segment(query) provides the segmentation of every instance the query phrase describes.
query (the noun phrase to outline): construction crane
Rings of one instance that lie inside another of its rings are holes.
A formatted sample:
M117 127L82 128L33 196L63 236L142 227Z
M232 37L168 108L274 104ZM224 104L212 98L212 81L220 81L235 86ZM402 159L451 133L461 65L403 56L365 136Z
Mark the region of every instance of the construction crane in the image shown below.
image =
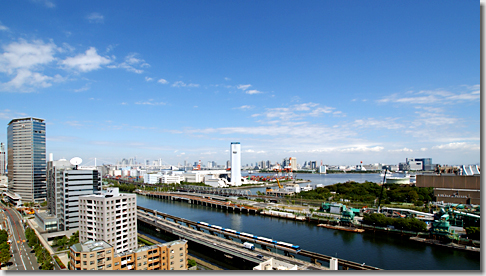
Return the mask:
M200 159L197 166L194 170L201 170L201 161Z

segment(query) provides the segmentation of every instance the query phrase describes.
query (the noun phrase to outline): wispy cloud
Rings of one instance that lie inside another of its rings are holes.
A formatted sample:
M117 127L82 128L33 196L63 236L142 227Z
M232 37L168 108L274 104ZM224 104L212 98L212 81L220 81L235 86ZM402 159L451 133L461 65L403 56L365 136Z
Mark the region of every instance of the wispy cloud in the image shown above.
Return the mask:
M23 117L27 116L27 114L22 112L18 112L7 109L3 109L5 110L0 110L0 119L3 119L8 120L12 119L16 117Z
M112 61L110 58L101 56L97 54L97 50L93 47L91 47L83 54L79 54L74 57L69 57L59 63L65 67L65 68L77 70L83 72L88 72L94 70L100 69L102 65L110 64Z
M8 31L9 29L9 28L2 24L0 20L0 31Z
M84 87L77 89L74 90L74 92L81 92L89 90L90 88L89 84L86 84Z
M247 105L246 105L242 105L244 106L236 107L233 109L248 110L253 108L253 106Z
M167 84L170 83L166 80L164 79L160 79L156 82L163 84Z
M387 151L393 153L408 152L413 152L413 150L411 149L409 149L405 147L406 148L398 149L389 150Z
M244 92L247 94L251 94L249 95L254 94L259 94L263 92L256 90L249 90Z
M92 13L86 16L86 19L91 23L104 23L104 16L99 13L95 12Z
M454 92L443 90L423 90L418 92L410 91L404 94L400 94L396 93L378 100L377 102L382 103L388 103L390 102L395 103L418 104L434 104L438 103L443 104L454 104L459 102L470 101L477 101L480 99L480 95L479 90L475 90L471 92ZM474 86L468 87L468 89L473 88L479 89L479 84Z
M49 8L54 8L55 6L55 5L52 1L46 0L30 0L35 3L39 3Z
M148 82L153 81L153 78L147 77L145 77L145 80Z
M182 81L178 81L176 82L171 86L176 87L197 87L201 86L199 84L195 84L191 83L187 84Z
M251 88L251 84L247 84L245 85L241 84L237 86L237 89L243 90L244 91L248 89L250 86Z
M142 59L138 58L137 59L138 54L137 53L133 53L125 57L124 62L120 63L121 64L106 66L109 68L119 68L126 69L127 71L135 73L140 74L144 72L141 68L144 68L149 67L151 66Z
M162 102L156 102L152 99L147 100L149 101L140 101L135 103L135 104L140 105L155 105L153 106L160 105L166 105L166 103Z
M464 150L480 150L480 145L478 144L472 144L464 142L453 142L451 143L439 145L432 147L432 149L451 150L461 149Z

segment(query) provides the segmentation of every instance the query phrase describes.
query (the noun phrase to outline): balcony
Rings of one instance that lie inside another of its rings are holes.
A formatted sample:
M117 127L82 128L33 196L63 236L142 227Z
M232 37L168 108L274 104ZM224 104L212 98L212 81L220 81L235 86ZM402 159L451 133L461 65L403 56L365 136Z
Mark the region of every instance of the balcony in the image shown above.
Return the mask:
M125 261L121 261L122 266L123 265L126 265L127 264L127 260L123 260Z

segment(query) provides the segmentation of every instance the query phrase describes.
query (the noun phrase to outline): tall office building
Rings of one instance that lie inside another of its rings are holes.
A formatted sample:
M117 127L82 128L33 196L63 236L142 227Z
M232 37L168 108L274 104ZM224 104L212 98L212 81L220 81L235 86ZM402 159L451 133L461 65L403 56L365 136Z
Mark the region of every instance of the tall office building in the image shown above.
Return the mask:
M82 169L78 169L67 160L60 160L58 161L49 161L47 165L47 199L49 212L57 217L59 230L64 231L79 227L79 196L91 195L97 193L101 193L101 176L97 170Z
M8 165L8 191L13 194L17 194L21 197L23 202L38 202L46 200L46 147L45 126L44 119L31 118L20 118L11 120L8 125L7 133L8 139L7 143Z
M133 250L137 248L137 214L136 195L120 193L118 188L108 188L106 192L100 195L91 195L79 197L79 241L82 243L91 240L102 240L113 246L117 252L122 252L128 250Z
M232 141L230 150L231 158L231 184L232 182L234 186L241 186L241 149L240 142L233 142Z
M4 143L0 143L0 175L4 175L6 171L6 158L5 145Z

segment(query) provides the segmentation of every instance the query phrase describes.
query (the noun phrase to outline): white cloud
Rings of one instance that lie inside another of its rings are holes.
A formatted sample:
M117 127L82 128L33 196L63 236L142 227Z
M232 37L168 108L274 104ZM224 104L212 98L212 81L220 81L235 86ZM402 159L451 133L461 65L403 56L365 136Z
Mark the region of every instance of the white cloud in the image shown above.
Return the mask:
M170 83L166 80L164 79L160 79L156 82L163 84L167 84Z
M94 12L88 15L87 15L86 19L91 23L103 23L104 21L104 16L98 13Z
M32 0L33 2L40 3L44 5L49 8L54 8L55 6L55 5L52 1L46 0Z
M152 81L153 81L153 78L147 77L145 77L145 79L147 82Z
M479 151L480 149L480 145L476 144L471 144L464 142L453 142L451 143L439 145L432 147L432 149L436 149L447 150L447 149L452 150L458 150L456 149L465 150L475 150Z
M69 57L59 63L63 64L66 68L75 69L79 71L87 72L101 68L101 65L105 65L110 63L113 61L109 58L98 55L96 50L94 47L90 47L84 54L80 54L74 57Z
M191 83L187 84L182 81L178 81L176 82L171 86L176 87L197 87L201 86L199 84L195 84Z
M84 87L77 89L74 90L74 92L81 92L86 91L90 89L90 87L87 83Z
M144 72L141 68L149 67L151 66L142 59L136 57L139 55L136 53L132 53L125 57L124 62L121 63L117 65L111 65L107 67L110 68L119 68L126 69L127 71L135 73L140 74ZM140 68L135 68L138 67Z
M253 107L248 105L244 105L239 107L237 107L233 109L237 109L246 110L254 108Z
M152 99L147 100L149 101L140 101L135 103L135 104L140 105L155 105L153 106L160 105L166 105L166 103L162 102L156 102Z
M250 87L251 87L251 84L249 84L243 85L241 84L237 86L237 89L240 89L244 91Z
M250 91L245 91L245 93L250 94L259 94L263 92L256 90L248 90Z
M409 149L405 147L405 148L402 149L388 150L388 152L413 152L413 150L411 149Z
M225 76L224 80L228 81L232 80L230 78L226 77Z
M46 44L40 40L36 40L31 43L29 43L22 39L18 42L14 42L8 45L1 47L5 50L0 56L0 72L11 74L15 73L15 69L26 69L33 70L41 68L42 65L45 65L55 60L54 55L57 49L55 44L51 42Z
M476 101L480 99L480 94L478 91L479 85L475 85L473 86L467 86L468 89L473 89L476 91L468 92L453 92L439 89L437 90L423 90L418 92L410 91L404 94L411 95L411 96L404 97L400 94L396 93L378 100L377 102L382 103L386 103L391 102L395 103L418 104L454 104L459 102L468 101Z
M358 119L354 121L351 125L351 127L358 128L363 128L388 129L392 130L401 129L405 127L403 124L401 124L394 122L399 119L397 118L386 118L383 120L377 120L373 118L369 118L365 119Z
M9 29L9 28L2 24L0 20L0 31L8 31Z
M0 111L0 119L10 120L17 117L24 117L28 115L25 113L12 111L8 109L4 109L6 110Z

